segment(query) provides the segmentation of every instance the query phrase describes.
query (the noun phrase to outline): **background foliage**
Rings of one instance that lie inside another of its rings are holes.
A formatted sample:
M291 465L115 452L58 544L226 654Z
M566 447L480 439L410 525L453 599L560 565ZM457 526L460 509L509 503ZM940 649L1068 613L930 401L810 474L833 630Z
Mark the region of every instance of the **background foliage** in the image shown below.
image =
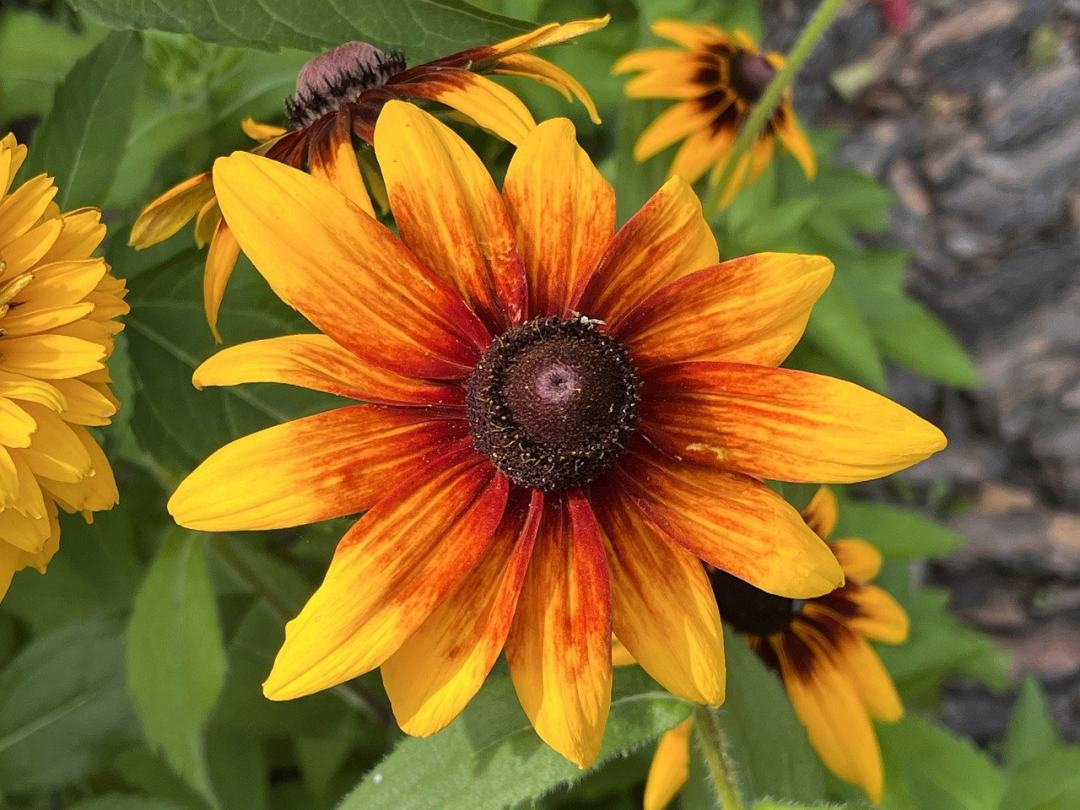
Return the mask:
M16 808L255 810L266 808L365 808L637 807L654 740L691 710L635 669L619 670L604 750L597 768L584 775L539 742L519 709L502 664L461 719L431 741L404 740L388 715L377 673L314 697L279 705L263 700L259 686L280 641L284 619L294 614L320 577L344 523L244 537L205 536L176 529L165 519L164 500L183 474L228 439L326 406L323 396L266 386L196 391L189 383L192 370L215 349L201 316L202 261L186 233L138 255L126 247L127 230L140 205L171 184L207 167L215 156L246 145L238 125L242 116L277 121L299 67L313 51L352 37L403 49L413 62L513 34L533 20L566 19L611 11L609 28L548 55L583 79L606 122L599 128L548 90L515 85L538 118L571 114L584 145L616 186L623 220L662 183L670 152L639 166L629 157L633 141L658 109L649 103L627 103L609 67L615 56L650 40L648 21L670 15L710 20L761 34L757 0L622 0L610 3L557 0L408 0L335 3L331 0L204 0L150 4L128 0L75 0L0 11L0 121L25 132L38 120L26 174L46 169L57 177L63 206L103 206L110 224L109 260L130 285L133 310L113 365L124 412L104 438L121 484L123 504L91 525L65 518L63 548L46 577L21 574L0 609L0 806ZM843 497L841 534L870 538L888 559L881 581L903 602L914 622L910 643L881 651L910 712L901 723L881 729L889 808L1067 808L1080 806L1080 749L1059 743L1036 685L1026 683L1008 735L993 751L980 751L932 722L942 679L960 673L1001 689L1008 684L1002 654L949 614L944 593L914 586L911 562L953 551L962 539L907 509ZM866 177L831 163L835 134L813 134L822 171L811 184L785 156L725 212L715 227L725 257L766 249L825 253L837 262L837 280L818 306L792 364L887 389L885 368L892 363L953 386L971 386L977 377L961 346L901 288L907 255L869 247L862 237L887 227L890 194ZM730 697L722 719L737 745L742 776L759 809L865 801L822 769L775 678L736 639L729 639ZM305 328L242 259L226 298L222 322L226 344ZM699 761L680 800L689 809L713 803ZM508 145L471 130L464 133L492 166L505 165Z

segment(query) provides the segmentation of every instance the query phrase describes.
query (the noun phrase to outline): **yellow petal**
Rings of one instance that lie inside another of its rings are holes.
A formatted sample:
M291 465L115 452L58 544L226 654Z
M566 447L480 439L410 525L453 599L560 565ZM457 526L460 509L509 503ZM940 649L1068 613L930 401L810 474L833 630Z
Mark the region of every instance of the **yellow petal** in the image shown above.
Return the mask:
M515 145L520 145L537 124L526 106L514 93L489 79L465 69L450 67L424 73L413 82L395 84L395 91L404 97L437 101L467 116L480 126Z
M661 19L651 24L651 31L658 36L674 42L687 48L694 49L704 48L711 44L725 43L729 41L728 35L721 29L714 25L702 23L691 23L669 19Z
M203 172L169 189L145 207L134 223L129 238L129 244L137 249L146 248L165 240L175 234L203 208L214 197L214 189L210 172Z
M709 127L715 114L713 110L695 101L682 101L668 108L646 127L635 143L633 151L634 159L639 162L645 161L681 139L702 131Z
M836 526L838 515L838 506L836 497L830 488L822 486L817 490L809 503L802 511L802 516L810 528L824 540L828 540ZM861 577L856 577L844 566L846 575L858 580ZM834 544L834 551L839 558L839 549ZM843 560L841 556L841 563L843 566Z
M599 125L601 121L594 102L585 87L569 73L546 59L527 53L519 53L505 56L499 59L493 72L498 74L518 76L531 79L550 87L561 93L567 101L577 98L586 109L592 122Z
M675 797L689 778L690 770L690 737L693 727L693 718L688 718L661 736L649 768L643 802L643 810L664 810Z
M784 147L795 157L807 178L812 180L816 175L816 159L812 147L791 106L790 102L784 102L774 116L774 123L779 115L779 121L775 123L774 130Z
M235 236L224 219L220 218L218 224L211 240L203 275L203 294L205 315L215 341L222 342L218 326L218 320L220 309L228 282L233 272L240 253L240 247Z
M903 643L907 639L910 625L909 618L904 610L890 594L883 589L875 586L864 586L853 590L851 597L858 607L858 615L851 617L849 624L855 631L872 640L893 644Z
M261 142L268 141L281 136L285 134L287 130L279 126L258 122L249 116L242 119L241 123L241 127L245 134L252 139Z
M371 216L376 216L361 174L355 149L352 142L351 114L344 108L333 119L321 125L326 128L322 135L313 139L313 147L309 154L310 173L326 181L357 206Z
M73 378L102 368L106 350L102 345L75 337L59 334L46 334L4 339L0 344L4 362L4 370L12 373L45 380Z
M843 538L832 543L833 550L839 560L847 578L857 582L864 583L868 582L875 578L880 570L883 561L881 553L878 549L865 541L854 538Z

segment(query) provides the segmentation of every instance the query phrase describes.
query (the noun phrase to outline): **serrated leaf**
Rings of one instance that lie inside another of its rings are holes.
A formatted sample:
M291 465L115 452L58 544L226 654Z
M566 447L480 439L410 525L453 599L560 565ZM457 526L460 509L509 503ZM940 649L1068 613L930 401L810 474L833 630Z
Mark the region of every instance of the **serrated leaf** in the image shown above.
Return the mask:
M88 205L101 206L112 184L134 116L133 99L138 97L142 81L143 67L140 44L136 36L129 32L114 32L74 65L56 91L51 111L34 139L24 176L47 172L55 178L59 191L55 201L64 210Z
M119 626L109 620L97 619L69 624L29 642L0 674L0 783L7 793L57 788L82 779L108 762L115 753L133 741L134 714L123 684L123 645Z
M441 56L470 47L498 41L528 30L529 24L480 10L461 0L359 0L347 4L328 0L260 0L259 4L236 0L187 0L182 3L145 3L140 0L73 0L72 5L104 24L116 28L152 29L193 35L207 42L266 50L284 47L318 51L351 40L365 40L379 47L404 49L411 62Z
M964 541L961 536L941 525L912 512L882 503L858 502L844 497L840 510L838 525L834 537L849 536L864 539L879 548L885 557L895 559L912 559L944 556L962 545Z
M541 742L519 706L509 676L493 676L460 717L446 729L427 740L407 739L365 777L359 786L347 796L338 810L373 810L436 806L443 810L490 810L514 806L542 795L559 786L578 782L584 773ZM664 692L636 667L617 670L604 744L597 765L652 740L688 716L690 705Z
M207 768L205 729L207 722L226 680L226 660L214 595L205 557L205 538L176 528L163 538L158 553L136 597L128 629L127 671L129 691L134 701L144 733L152 749L160 750L171 767L215 807L219 807Z
M728 694L719 716L730 742L729 753L736 762L749 796L799 801L813 801L825 798L824 773L819 759L811 747L806 731L797 718L779 679L762 664L742 639L725 629Z

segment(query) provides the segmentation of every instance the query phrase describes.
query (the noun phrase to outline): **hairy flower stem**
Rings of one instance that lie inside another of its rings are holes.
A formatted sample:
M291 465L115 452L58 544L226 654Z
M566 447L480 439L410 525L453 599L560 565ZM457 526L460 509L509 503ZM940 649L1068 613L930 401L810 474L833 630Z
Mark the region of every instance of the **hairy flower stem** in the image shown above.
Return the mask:
M710 187L703 206L707 217L718 214L724 189L728 186L742 158L755 142L780 102L784 92L814 49L844 4L845 0L823 0L786 57L786 62L773 78L765 92L756 104L734 143L730 156L718 181Z
M694 727L699 746L703 754L720 807L724 810L746 810L741 795L735 766L727 752L727 741L723 730L718 720L716 710L706 707L700 707L694 711Z

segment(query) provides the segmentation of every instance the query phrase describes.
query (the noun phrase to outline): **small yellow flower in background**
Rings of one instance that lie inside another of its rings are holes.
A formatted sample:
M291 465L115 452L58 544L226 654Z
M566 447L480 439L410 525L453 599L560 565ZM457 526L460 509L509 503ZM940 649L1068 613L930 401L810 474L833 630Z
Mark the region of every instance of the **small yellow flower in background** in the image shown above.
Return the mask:
M58 190L49 176L39 174L13 190L12 185L28 151L9 134L0 140L0 599L6 593L15 572L30 565L42 572L59 546L60 532L56 507L90 516L115 505L119 497L109 462L86 427L107 425L119 406L109 389L110 378L106 365L116 335L124 327L115 319L127 312L124 283L111 276L104 258L90 258L106 234L98 210L88 207L63 214L53 200Z
M492 45L476 47L409 68L400 52L385 53L366 42L349 42L311 59L299 72L295 95L286 102L288 129L244 120L244 131L260 144L251 151L324 178L366 212L375 215L367 185L377 197L382 191L381 182L370 165L357 159L352 138L371 144L377 118L387 100L402 99L442 104L517 146L537 124L517 95L480 74L488 73L524 77L553 88L570 100L576 98L584 105L594 123L601 123L595 105L585 88L571 74L529 51L561 43L605 27L610 17L542 25L529 33ZM209 170L176 185L148 205L132 227L129 243L140 250L170 238L195 216L195 238L198 248L209 244L203 287L205 314L216 341L221 342L217 324L222 298L240 252L238 243L221 217L214 190Z
M810 598L834 590L844 579L836 558L793 508L758 479L861 481L908 467L945 446L942 432L898 405L846 381L777 368L799 340L813 304L832 278L832 263L821 257L767 253L718 264L717 246L691 187L672 178L616 233L614 191L578 144L568 119L549 120L528 133L510 163L501 194L480 159L454 131L413 105L392 100L379 116L373 140L397 228L396 235L327 184L273 160L240 152L216 161L213 178L224 214L245 252L278 295L321 331L252 342L221 351L195 371L196 386L280 381L364 401L239 438L211 455L176 489L168 508L179 524L206 532L284 528L367 511L342 538L321 586L294 620L263 689L272 699L290 699L327 689L379 667L400 727L424 737L451 723L476 693L504 648L521 705L542 739L582 768L597 758L610 705L612 631L662 686L690 700L716 705L724 699L724 658L717 605L701 560L787 598Z
M721 571L712 571L710 577L723 620L743 636L766 664L779 673L799 719L807 728L810 740L828 768L841 778L859 785L876 804L883 796L883 769L881 753L871 720L897 722L904 712L891 678L868 640L892 644L904 643L908 634L909 619L900 605L883 589L868 584L878 573L882 560L876 548L861 539L843 538L829 544L845 572L845 585L829 594L801 602L765 593ZM678 792L689 776L689 736L693 721L689 719L661 737L647 780L644 810L662 810ZM837 502L830 490L821 487L802 516L820 538L828 540L837 522ZM623 651L616 658L616 665L633 660Z
M745 31L728 32L712 25L663 20L652 24L654 34L679 44L683 49L655 48L632 51L617 61L613 73L639 73L627 82L625 92L629 98L678 100L646 128L634 146L634 158L642 162L682 139L669 171L693 183L711 169L710 182L715 184L725 171L734 141L753 107L785 60L779 53L761 53ZM808 178L816 174L815 156L792 108L790 87L756 142L742 158L720 200L726 206L738 190L760 176L774 157L777 139L797 160Z

